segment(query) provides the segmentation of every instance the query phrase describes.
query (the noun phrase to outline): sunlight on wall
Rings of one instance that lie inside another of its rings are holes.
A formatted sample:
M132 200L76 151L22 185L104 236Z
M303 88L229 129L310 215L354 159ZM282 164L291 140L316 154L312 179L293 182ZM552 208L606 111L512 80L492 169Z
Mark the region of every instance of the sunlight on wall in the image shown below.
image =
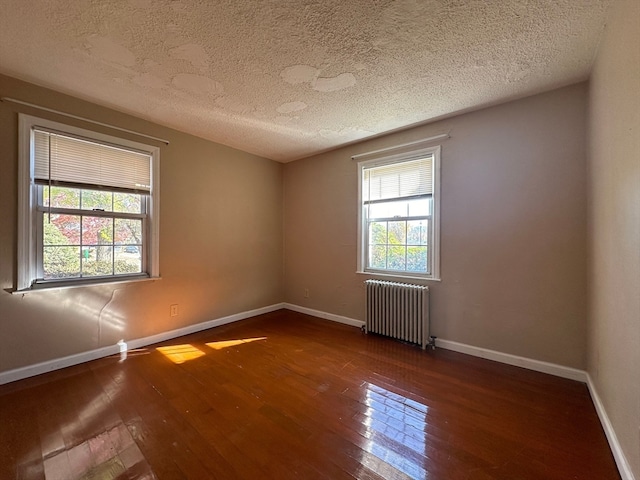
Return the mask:
M113 302L119 290L114 290L109 294L105 294L103 290L91 291L93 289L68 289L75 291L71 292L63 289L53 297L47 294L30 296L29 300L39 305L44 309L48 311L55 308L69 320L77 319L88 322L96 322L100 332L103 328L113 331L120 332L124 331L127 324L126 314Z

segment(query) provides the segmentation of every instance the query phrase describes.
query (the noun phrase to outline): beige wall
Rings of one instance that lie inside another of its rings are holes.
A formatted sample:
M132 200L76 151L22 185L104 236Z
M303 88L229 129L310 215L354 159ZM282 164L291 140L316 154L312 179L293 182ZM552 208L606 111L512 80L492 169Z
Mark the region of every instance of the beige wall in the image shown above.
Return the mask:
M168 139L171 145L161 147L160 281L31 293L23 296L8 294L16 282L17 166L17 110L65 122L60 117L7 103L0 104L0 264L0 372L114 344L120 339L134 339L278 303L282 297L282 164L251 155L6 77L0 75L0 96L11 97ZM176 318L169 315L169 304L179 304L179 314Z
M636 0L622 0L615 3L605 30L590 83L589 241L589 303L588 370L636 478L640 480L640 3Z
M581 84L462 115L285 165L284 174L285 220L285 302L357 319L364 320L364 275L356 275L357 211L357 164L349 158L353 155L450 131L452 137L442 143L441 282L424 282L431 286L432 333L444 339L577 368L585 368L586 266L586 84ZM304 298L304 289L309 289L309 298Z

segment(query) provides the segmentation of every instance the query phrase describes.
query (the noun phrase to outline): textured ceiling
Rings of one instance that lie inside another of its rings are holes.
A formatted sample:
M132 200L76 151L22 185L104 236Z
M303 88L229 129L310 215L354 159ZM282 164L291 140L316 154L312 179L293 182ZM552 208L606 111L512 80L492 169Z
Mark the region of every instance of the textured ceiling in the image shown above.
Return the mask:
M278 161L290 161L362 139L443 116L577 82L588 77L610 0L121 0L70 0L58 1L0 0L0 72Z

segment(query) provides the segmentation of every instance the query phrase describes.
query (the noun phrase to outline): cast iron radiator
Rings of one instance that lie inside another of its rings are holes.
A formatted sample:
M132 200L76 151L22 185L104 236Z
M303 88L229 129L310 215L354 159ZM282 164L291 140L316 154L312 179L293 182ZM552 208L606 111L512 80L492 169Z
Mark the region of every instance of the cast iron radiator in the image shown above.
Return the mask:
M418 344L424 349L429 345L434 346L430 339L429 330L429 288L425 286L376 280L365 280L366 290L366 314L365 333L371 332L387 336L408 342Z

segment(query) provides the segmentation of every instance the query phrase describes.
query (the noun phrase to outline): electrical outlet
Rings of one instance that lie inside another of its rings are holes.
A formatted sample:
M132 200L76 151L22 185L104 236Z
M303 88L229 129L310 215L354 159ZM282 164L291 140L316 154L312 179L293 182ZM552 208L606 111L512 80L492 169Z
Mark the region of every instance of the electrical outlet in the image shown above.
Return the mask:
M170 316L173 317L178 316L178 304L172 304L174 305L170 305Z
M309 298L309 290L310 289L306 288L304 290L304 298Z

